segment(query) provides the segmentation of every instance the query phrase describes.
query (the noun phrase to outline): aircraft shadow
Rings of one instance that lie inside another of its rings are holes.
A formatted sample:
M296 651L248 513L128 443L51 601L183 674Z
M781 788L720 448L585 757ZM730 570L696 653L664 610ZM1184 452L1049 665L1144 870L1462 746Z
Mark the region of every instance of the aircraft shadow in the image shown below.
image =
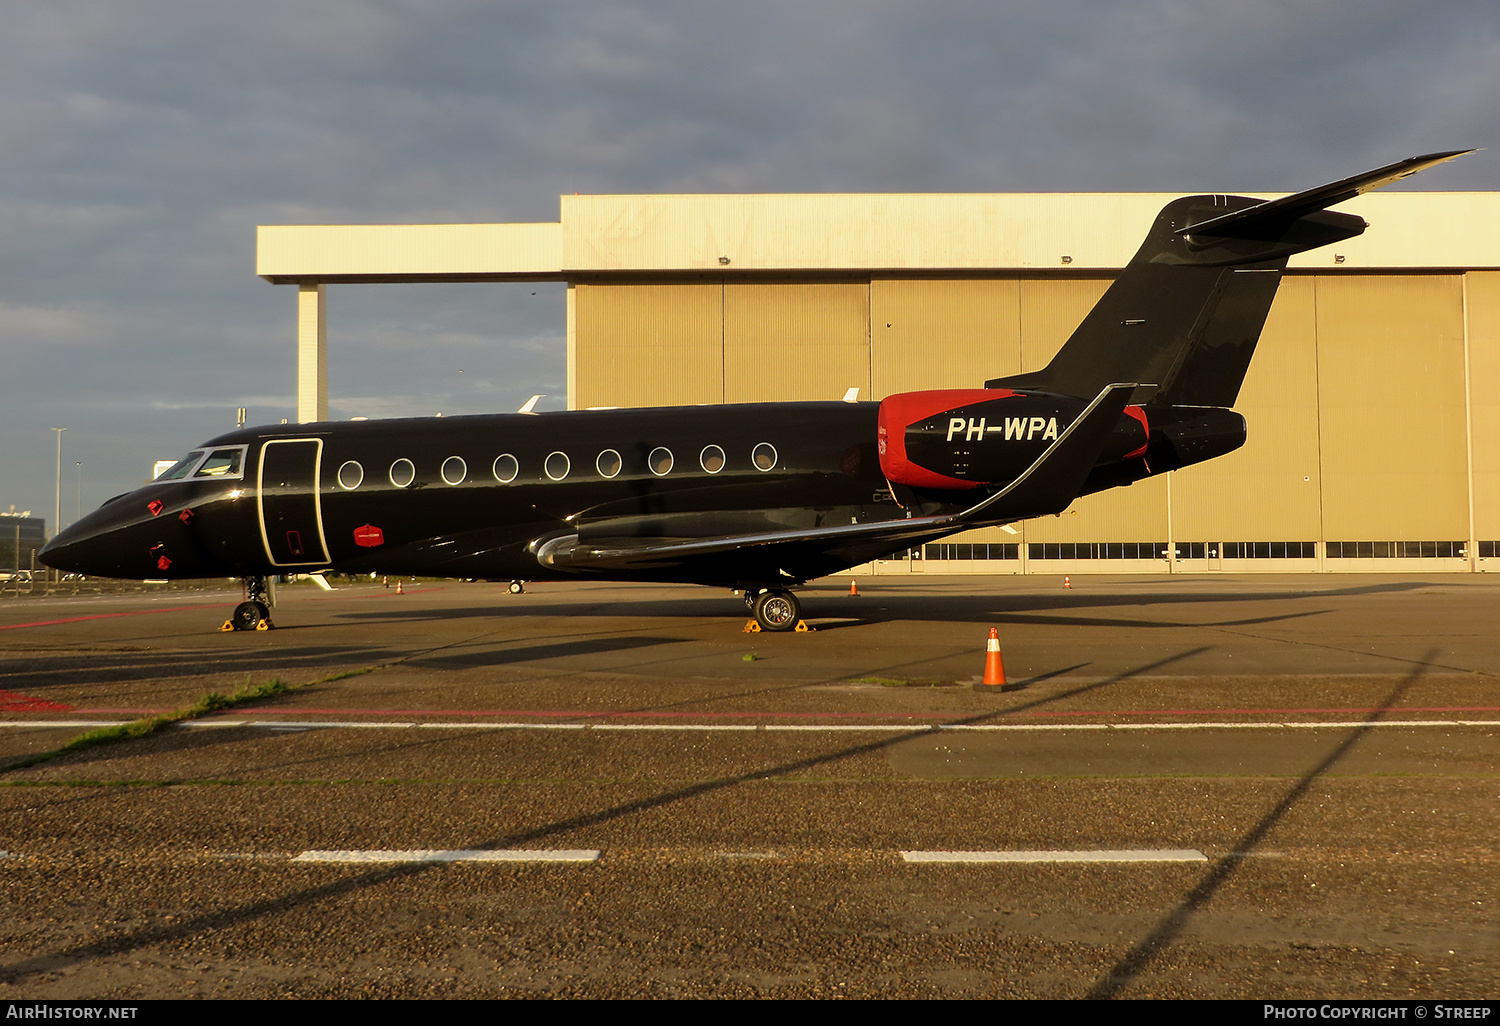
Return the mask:
M255 677L266 672L313 668L346 666L362 647L325 645L296 648L244 650L227 653L203 651L183 652L163 652L105 651L90 655L0 660L0 689L25 693L56 686L143 682L223 674Z
M683 638L629 635L580 639L558 643L453 654L414 657L403 661L402 665L422 668L441 669L471 669L576 656L597 655L678 643L688 640Z
M1086 996L1091 999L1110 999L1116 997L1148 968L1183 932L1192 916L1209 902L1298 801L1307 796L1317 781L1329 773L1421 679L1441 651L1435 648L1429 650L1410 674L1396 685L1379 708L1339 743L1319 764L1298 780L1272 808L1237 840L1231 851L1217 859L1196 886L1141 940L1098 981Z

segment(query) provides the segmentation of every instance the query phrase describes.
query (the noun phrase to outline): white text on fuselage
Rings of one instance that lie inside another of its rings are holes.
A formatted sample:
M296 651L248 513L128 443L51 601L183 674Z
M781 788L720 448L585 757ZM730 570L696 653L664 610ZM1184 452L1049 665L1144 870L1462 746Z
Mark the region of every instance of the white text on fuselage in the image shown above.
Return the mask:
M1058 438L1057 418L1029 417L1007 417L1002 424L987 426L985 417L980 419L954 417L949 420L946 441L952 441L956 436L968 441L981 440L990 434L1001 434L1005 440L1030 440L1036 437L1046 440L1054 440Z

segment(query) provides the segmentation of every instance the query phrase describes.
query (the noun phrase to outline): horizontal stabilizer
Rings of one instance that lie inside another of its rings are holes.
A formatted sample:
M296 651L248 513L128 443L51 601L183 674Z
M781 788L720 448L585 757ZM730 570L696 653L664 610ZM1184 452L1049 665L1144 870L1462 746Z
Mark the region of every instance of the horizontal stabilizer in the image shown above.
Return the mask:
M1475 151L1471 149L1442 152L1413 157L1342 180L1195 223L1177 230L1180 235L1260 238L1269 228L1282 226L1300 217L1383 187L1432 166Z

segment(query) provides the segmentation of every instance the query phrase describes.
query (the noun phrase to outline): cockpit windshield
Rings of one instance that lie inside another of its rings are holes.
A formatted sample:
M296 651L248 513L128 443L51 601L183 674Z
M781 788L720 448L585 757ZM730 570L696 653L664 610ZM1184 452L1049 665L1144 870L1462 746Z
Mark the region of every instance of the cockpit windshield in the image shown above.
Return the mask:
M205 454L205 450L194 450L158 476L153 480L160 481L179 480L187 477Z
M240 478L242 473L242 463L246 448L242 447L215 449L193 476L200 478L211 477Z

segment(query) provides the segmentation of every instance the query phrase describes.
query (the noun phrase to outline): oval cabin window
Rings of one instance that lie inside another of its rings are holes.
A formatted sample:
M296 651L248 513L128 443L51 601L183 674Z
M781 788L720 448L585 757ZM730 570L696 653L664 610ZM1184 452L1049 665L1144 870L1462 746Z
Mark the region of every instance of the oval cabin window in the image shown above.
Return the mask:
M496 480L502 483L510 483L518 476L519 466L516 457L510 454L503 454L495 459L492 470Z
M459 484L466 478L467 470L466 463L461 457L451 456L442 463L441 475L446 484L453 485Z
M570 461L566 454L559 451L549 454L544 464L544 469L547 476L554 481L560 481L567 477L570 470Z
M398 487L405 488L412 484L415 478L414 464L408 459L403 458L393 462L390 468L389 477L392 484Z
M347 490L354 490L362 483L363 471L361 464L355 461L348 461L341 465L337 473L337 481L339 486Z
M771 471L777 464L778 458L777 451L774 446L767 442L763 442L754 447L752 454L752 461L757 469L763 472Z
M655 476L665 476L672 468L674 464L674 457L670 450L664 447L657 447L651 451L648 457L648 467Z
M715 474L722 470L726 462L725 454L722 448L716 445L708 445L700 452L700 464L705 471L711 474Z

